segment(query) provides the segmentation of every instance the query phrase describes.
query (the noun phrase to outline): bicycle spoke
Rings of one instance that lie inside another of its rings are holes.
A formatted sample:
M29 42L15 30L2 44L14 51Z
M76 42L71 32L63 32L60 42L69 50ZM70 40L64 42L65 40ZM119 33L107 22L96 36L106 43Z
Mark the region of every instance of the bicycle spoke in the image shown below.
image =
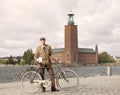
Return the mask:
M76 88L78 86L79 82L77 74L71 70L66 70L63 72L61 72L57 78L57 81L60 88L64 90L67 90L71 88Z
M26 72L23 76L21 80L22 84L22 86L25 92L33 93L37 92L40 88L40 87L39 83L33 81L38 80L42 79L41 78L39 74L37 72L37 75L35 71L29 71L27 72Z

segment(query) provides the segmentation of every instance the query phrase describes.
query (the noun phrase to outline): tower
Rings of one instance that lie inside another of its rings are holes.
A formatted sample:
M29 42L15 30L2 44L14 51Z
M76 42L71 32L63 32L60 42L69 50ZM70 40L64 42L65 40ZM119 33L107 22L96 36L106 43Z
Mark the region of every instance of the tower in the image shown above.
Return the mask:
M74 15L71 11L68 15L68 22L66 26L65 24L65 59L67 63L71 63L78 62L78 38L77 29L77 25L74 25L74 21L73 17Z
M97 43L95 47L96 55L96 63L98 63L98 48Z

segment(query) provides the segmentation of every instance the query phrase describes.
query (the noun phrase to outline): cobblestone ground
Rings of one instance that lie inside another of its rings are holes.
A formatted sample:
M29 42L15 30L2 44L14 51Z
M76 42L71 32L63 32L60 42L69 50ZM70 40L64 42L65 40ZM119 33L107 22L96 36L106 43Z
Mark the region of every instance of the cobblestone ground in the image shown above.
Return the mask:
M58 92L50 92L49 88L48 90L47 88L47 92L42 92L40 91L35 94L32 95L120 95L120 76L116 75L117 76L102 76L88 77L84 78L86 77L80 77L79 82L80 80L80 84L77 90L73 89L69 91L62 91L62 90ZM14 83L0 83L0 95L31 95L33 94L25 93L22 91L20 82L16 82Z

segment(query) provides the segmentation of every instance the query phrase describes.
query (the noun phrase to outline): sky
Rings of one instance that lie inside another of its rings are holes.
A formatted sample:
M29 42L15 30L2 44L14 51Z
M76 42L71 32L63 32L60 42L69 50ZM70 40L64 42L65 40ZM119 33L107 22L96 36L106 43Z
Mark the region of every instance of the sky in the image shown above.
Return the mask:
M24 51L26 51L28 48L33 50L35 53L36 47L40 44L39 40L41 36L42 38L43 36L47 38L47 44L49 44L54 48L60 48L64 47L64 26L67 25L68 17L67 15L71 9L75 15L74 18L75 24L78 25L78 43L80 48L91 48L95 49L95 45L97 44L99 48L99 53L105 51L114 56L120 56L120 0L0 0L0 57L10 56L11 55L16 56L23 55Z

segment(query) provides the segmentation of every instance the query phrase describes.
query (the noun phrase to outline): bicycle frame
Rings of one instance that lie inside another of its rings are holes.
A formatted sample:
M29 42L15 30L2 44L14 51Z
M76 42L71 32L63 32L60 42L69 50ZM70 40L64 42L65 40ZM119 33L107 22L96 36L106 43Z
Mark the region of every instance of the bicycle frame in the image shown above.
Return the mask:
M39 73L39 71L41 68L49 68L49 67L40 67L34 71L36 72L35 75L32 77L32 79L30 80L30 83L34 83L35 82L35 83L39 83L40 85L41 83L45 83L46 80L40 80L41 81L37 80L37 81L33 81L34 80L38 72ZM63 74L64 73L63 71L58 64L60 64L59 62L56 61L55 65L56 64L56 66L58 70L57 70L57 72L55 73L55 78L57 78L57 76L61 74L64 79L68 82L68 80L64 77L64 74ZM33 67L31 67L31 70L33 70ZM59 84L56 82L56 84ZM57 86L58 86L58 85Z

